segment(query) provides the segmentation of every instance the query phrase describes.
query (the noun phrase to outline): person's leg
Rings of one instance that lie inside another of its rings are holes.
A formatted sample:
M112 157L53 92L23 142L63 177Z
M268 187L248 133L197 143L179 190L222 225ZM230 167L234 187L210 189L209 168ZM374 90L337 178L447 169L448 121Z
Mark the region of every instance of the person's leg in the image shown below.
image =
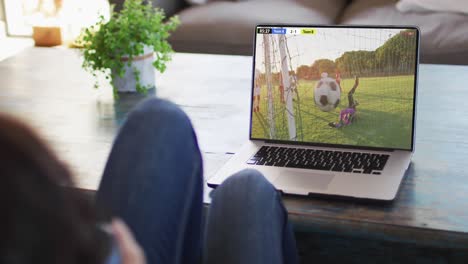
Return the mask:
M336 123L331 122L327 124L329 125L329 126L333 128L340 128L342 126L342 122L340 121Z
M356 105L356 101L355 101L353 96L359 84L359 79L357 76L355 79L355 83L350 91L349 90L348 97L348 103L349 101L348 107L350 108L354 108Z
M351 108L353 107L355 103L354 102L353 93L354 95L355 88L353 88L348 94L348 107Z
M257 107L259 103L257 95L254 95L253 100L253 111L254 113L257 112Z
M235 264L240 263L245 264L252 263L259 264L266 263L270 264L279 263L297 263L298 259L295 240L291 227L288 222L288 216L282 203L280 195L268 181L256 170L243 170L229 178L214 191L212 203L209 210L206 226L204 254L203 253L204 263L210 264L214 263Z
M173 104L169 102L157 99L150 99L142 103L133 110L117 136L104 172L97 195L98 208L109 211L111 215L121 217L128 225L145 252L149 264L154 263L160 264L173 263L195 263L201 258L201 218L203 182L202 169L202 161L196 138L189 120L183 111Z

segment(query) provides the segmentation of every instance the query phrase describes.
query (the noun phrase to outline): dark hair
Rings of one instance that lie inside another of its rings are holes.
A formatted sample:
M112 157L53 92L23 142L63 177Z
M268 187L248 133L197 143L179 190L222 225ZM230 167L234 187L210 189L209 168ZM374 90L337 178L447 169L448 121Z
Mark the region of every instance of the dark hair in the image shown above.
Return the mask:
M81 196L79 192L73 191L69 188L74 186L70 172L39 137L28 127L22 123L10 117L0 114L0 212L0 263L12 264L33 263L65 263L69 264L78 263L102 263L109 249L106 235L96 227L95 211L90 201Z

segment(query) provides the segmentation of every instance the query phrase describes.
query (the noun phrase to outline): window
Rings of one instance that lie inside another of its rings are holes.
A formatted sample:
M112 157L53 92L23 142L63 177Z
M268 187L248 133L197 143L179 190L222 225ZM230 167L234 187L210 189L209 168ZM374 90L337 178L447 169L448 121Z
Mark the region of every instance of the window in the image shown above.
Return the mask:
M100 15L102 15L107 18L110 16L110 7L107 0L15 0L3 0L5 9L7 28L9 35L16 36L32 36L32 26L60 26L65 39L72 39L78 35L81 29L95 23Z

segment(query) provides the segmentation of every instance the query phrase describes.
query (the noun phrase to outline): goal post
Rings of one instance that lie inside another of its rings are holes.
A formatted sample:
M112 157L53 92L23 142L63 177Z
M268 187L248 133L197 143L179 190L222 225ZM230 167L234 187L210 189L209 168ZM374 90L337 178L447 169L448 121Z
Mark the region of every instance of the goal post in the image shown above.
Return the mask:
M285 35L278 35L278 39L280 55L281 67L281 78L284 89L285 95L284 93L285 99L285 111L287 116L289 137L290 140L296 140L297 137L296 132L296 124L295 120L293 102L294 88L291 81L291 77L289 73L289 62L286 50L286 39Z
M264 34L263 36L265 67L265 72L267 89L268 109L268 115L269 131L270 139L276 139L276 131L275 127L276 125L274 115L274 100L273 91L272 78L271 69L270 36L272 36L268 34Z

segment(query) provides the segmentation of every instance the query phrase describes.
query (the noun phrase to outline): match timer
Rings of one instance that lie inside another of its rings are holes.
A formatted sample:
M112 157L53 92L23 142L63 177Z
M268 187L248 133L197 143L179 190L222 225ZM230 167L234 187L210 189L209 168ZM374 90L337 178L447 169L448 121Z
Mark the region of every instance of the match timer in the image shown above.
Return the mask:
M257 31L258 34L270 34L272 33L272 29L270 28L258 28Z

